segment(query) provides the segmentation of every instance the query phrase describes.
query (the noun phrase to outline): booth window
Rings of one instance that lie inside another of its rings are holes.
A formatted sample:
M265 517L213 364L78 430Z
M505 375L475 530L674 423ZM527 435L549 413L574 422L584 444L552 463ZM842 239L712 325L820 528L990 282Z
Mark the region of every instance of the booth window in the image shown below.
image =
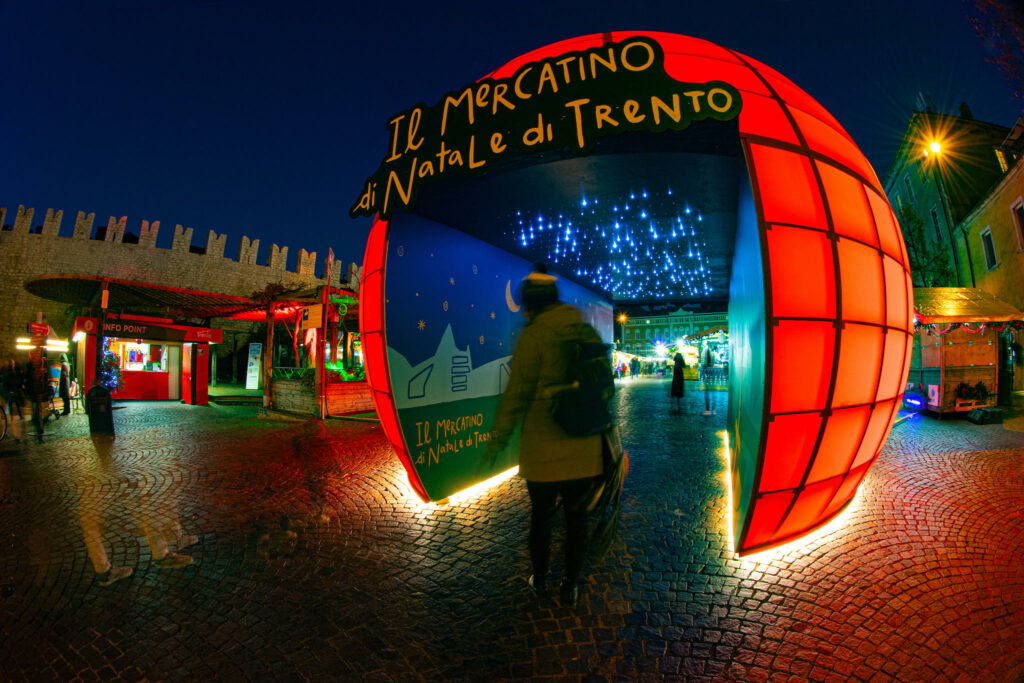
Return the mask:
M168 372L166 346L139 342L117 340L111 343L111 351L120 358L120 367L122 371L137 372Z
M986 262L987 269L990 271L997 267L998 263L995 251L990 227L986 227L980 234Z
M937 212L935 208L932 208L930 212L933 225L937 241L941 243L942 239Z

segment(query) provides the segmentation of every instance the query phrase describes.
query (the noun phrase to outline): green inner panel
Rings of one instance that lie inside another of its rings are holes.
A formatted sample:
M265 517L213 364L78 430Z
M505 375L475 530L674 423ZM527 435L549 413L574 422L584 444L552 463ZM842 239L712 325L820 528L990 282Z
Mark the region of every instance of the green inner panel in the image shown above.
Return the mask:
M508 469L518 464L518 430L505 450L492 462L484 454L500 396L495 395L402 409L398 412L402 430L406 437L410 457L431 500L439 500Z
M727 423L731 453L733 510L733 536L738 547L741 542L744 524L749 513L762 436L766 367L765 287L760 238L753 196L746 173L740 173L737 219L737 231L730 287L729 320L731 363L729 375L729 406Z

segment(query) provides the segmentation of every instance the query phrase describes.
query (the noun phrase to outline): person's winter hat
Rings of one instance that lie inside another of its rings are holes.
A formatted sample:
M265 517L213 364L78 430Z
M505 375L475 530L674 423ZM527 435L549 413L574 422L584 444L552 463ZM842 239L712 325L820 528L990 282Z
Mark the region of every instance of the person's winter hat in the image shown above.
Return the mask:
M544 273L532 272L521 281L521 302L527 311L537 310L549 304L557 302L559 295L555 277Z

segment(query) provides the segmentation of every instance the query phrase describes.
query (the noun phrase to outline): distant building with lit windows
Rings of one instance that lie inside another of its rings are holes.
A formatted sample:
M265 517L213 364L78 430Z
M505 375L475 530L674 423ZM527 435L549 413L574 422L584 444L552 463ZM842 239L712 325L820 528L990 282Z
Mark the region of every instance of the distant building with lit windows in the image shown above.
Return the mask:
M670 313L631 317L622 324L622 336L619 346L620 351L640 356L653 356L656 342L660 341L667 347L671 347L684 337L691 337L709 330L728 329L728 312L697 312L681 309Z

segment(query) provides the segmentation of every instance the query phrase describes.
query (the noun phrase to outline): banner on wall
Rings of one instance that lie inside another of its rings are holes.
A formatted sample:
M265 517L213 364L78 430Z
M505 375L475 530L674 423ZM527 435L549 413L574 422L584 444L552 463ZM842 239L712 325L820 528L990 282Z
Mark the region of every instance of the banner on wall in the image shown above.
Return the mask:
M438 500L518 464L518 438L513 438L505 454L489 467L482 461L500 396L506 385L515 342L524 322L517 293L519 281L529 273L533 263L451 228L407 213L392 216L388 245L385 315L388 365L396 411L412 469L433 501ZM600 296L568 280L559 279L560 299L579 308L606 342L612 340L612 306Z
M245 389L250 390L259 389L262 343L251 343L249 346L246 374L246 380Z

